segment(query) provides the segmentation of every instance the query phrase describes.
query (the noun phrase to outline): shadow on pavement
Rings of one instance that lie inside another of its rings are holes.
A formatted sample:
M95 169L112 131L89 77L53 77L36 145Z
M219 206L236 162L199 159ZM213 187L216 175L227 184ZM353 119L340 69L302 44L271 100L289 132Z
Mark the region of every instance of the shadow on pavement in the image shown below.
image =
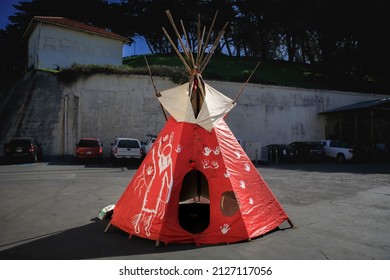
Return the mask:
M108 222L109 221L102 221L96 218L92 223L79 227L50 234L43 236L39 236L29 240L22 240L23 244L7 249L0 251L0 259L7 260L73 260L118 257L132 255L147 254L196 249L195 244L176 244L160 245L160 247L155 247L155 242L150 240L139 238L135 236L129 239L127 234L119 230L108 233L103 232ZM13 244L2 245L2 247L15 245Z
M182 251L196 250L199 248L193 243L183 244L177 243L161 244L157 248L154 241L134 236L128 240L128 234L118 229L110 230L109 234L104 232L109 220L102 221L95 217L91 223L83 226L32 238L0 246L0 247L11 246L17 243L24 243L11 248L0 251L0 260L71 260L119 258L129 256L149 254L157 254ZM252 240L259 239L267 235L280 231L292 229L286 222L275 229ZM228 246L225 244L221 244L207 245L203 244L202 247ZM237 243L249 243L245 240ZM207 254L203 259L208 259Z

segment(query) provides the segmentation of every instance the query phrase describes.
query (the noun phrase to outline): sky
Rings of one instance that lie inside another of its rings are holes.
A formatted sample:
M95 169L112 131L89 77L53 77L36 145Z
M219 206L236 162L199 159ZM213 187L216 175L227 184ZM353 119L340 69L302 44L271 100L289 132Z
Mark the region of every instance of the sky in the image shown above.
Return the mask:
M31 0L0 0L0 29L5 29L8 24L10 24L9 20L8 19L9 16L14 14L17 10L12 6L22 1L26 2ZM134 44L130 45L131 46L125 45L123 48L123 57L135 55L140 55L150 53L150 52L145 41L142 37L136 37L138 38L134 38L135 42ZM116 1L111 1L114 2L118 2ZM53 3L55 3L54 0Z
M6 25L10 24L9 23L8 17L16 12L16 8L15 10L12 5L17 3L20 1L18 0L0 0L0 29L5 29Z

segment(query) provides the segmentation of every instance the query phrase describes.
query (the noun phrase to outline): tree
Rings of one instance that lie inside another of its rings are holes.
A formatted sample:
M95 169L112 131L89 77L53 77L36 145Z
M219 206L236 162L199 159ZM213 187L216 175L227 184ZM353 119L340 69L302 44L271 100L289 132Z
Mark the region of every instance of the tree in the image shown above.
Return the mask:
M387 78L390 55L390 45L384 42L388 32L390 8L384 0L361 1L345 0L298 0L292 1L284 0L139 0L105 1L101 0L33 0L29 2L20 2L16 7L17 13L10 17L11 23L6 29L0 32L0 45L2 65L1 72L22 70L24 66L26 43L21 39L33 15L62 16L99 26L123 35L131 40L138 35L144 37L152 53L170 53L174 50L161 29L164 26L176 45L180 49L176 36L164 11L170 10L180 33L183 33L180 20L182 20L188 36L188 43L193 50L196 46L198 34L197 25L198 15L200 15L201 23L208 30L218 9L218 17L209 42L213 42L224 24L230 22L224 37L216 51L224 51L230 55L258 57L262 60L285 60L291 63L297 62L319 66L329 74L338 73L352 77L383 81Z

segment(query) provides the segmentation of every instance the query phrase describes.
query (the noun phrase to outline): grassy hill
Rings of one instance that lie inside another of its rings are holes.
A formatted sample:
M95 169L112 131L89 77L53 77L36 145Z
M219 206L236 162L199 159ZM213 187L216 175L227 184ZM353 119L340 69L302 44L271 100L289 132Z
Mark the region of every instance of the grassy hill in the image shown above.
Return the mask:
M390 94L390 86L385 82L380 83L373 80L365 79L358 79L346 74L326 71L318 66L296 63L290 63L283 61L264 61L259 67L249 82L262 84L304 88L373 93ZM86 76L98 73L111 74L121 74L150 75L145 60L145 56L151 69L153 76L159 76L168 77L174 82L178 84L184 83L188 81L188 76L180 59L175 55L151 54L144 56L132 56L124 58L123 66L80 65L76 65L58 72L58 76L62 81L70 83L82 75ZM236 82L245 82L252 72L259 60L252 58L231 57L224 55L215 55L211 59L203 73L204 80L218 80Z
M380 83L366 80L359 80L347 75L333 73L329 74L317 67L305 64L294 63L290 63L283 61L267 61L261 64L250 80L251 83L258 83L272 85L318 89L325 89L345 91L368 92L390 94L389 88ZM230 57L225 55L218 55L214 54L202 75L205 80L220 80L236 82L245 82L257 64L258 60L251 58ZM166 73L167 76L176 75L176 79L185 73L184 67L177 55L169 55L153 54L151 55L145 55L152 70L153 75L160 75ZM124 59L124 64L133 68L147 70L144 56L131 56ZM184 76L179 79L188 79ZM164 70L160 69L163 66Z

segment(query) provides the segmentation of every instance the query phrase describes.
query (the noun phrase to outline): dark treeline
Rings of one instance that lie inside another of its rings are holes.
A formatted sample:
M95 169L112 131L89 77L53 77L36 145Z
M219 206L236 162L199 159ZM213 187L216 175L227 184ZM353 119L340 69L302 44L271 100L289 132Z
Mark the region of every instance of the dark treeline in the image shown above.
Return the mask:
M323 72L340 73L359 79L366 79L376 81L384 81L388 73L388 67L390 60L390 48L387 38L390 24L389 9L385 0L358 1L354 0L206 0L202 1L190 0L130 0L114 1L92 0L33 0L29 2L21 2L15 6L18 12L10 17L11 24L4 30L0 30L0 51L3 71L20 71L24 69L27 44L22 37L33 15L62 16L81 21L105 28L129 38L131 45L136 36L144 36L151 53L171 53L172 49L162 30L164 26L176 38L164 10L170 10L179 27L182 19L189 37L189 46L196 46L197 36L197 21L200 14L201 25L209 28L217 10L218 14L213 36L215 36L225 23L229 25L217 51L233 56L246 56L259 58L263 60L283 60L320 66Z

